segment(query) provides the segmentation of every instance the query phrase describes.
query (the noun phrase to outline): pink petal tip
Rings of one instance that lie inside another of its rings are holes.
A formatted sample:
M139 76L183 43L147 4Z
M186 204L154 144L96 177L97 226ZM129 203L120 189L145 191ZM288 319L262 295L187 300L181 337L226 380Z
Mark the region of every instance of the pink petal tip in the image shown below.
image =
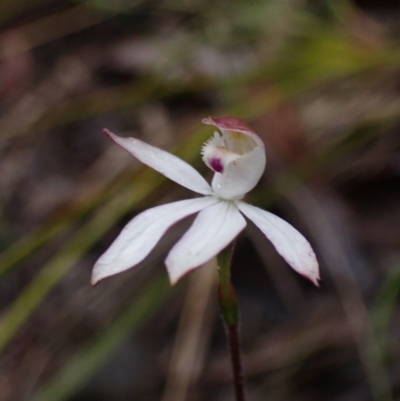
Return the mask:
M110 131L106 128L105 127L102 131L103 134L111 137L111 133L112 135L111 131Z

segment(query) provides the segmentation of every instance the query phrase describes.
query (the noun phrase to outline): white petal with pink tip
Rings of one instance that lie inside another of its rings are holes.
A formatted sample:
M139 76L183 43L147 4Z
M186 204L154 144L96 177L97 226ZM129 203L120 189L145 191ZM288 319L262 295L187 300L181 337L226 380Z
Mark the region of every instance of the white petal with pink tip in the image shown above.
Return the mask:
M165 262L170 278L171 283L175 283L185 274L208 261L215 256L230 243L246 227L246 222L235 205L231 202L227 201L222 201L201 211L190 228L170 252Z
M172 154L163 150L145 143L135 138L126 138L120 137L107 130L103 131L108 135L119 145L128 151L141 162L152 168L173 181L192 191L205 195L212 195L212 190L210 186L197 170L183 160Z
M250 205L244 202L236 201L236 204L242 213L252 221L264 234L272 243L278 252L295 271L309 279L318 286L319 275L318 262L309 242L295 228L285 221L277 216L266 211Z

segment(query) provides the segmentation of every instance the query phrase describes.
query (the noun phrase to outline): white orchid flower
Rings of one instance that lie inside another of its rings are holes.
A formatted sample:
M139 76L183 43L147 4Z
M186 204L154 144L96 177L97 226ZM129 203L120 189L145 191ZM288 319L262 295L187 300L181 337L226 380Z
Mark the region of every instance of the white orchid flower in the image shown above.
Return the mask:
M179 158L165 151L147 144L137 139L119 137L107 130L103 132L142 162L177 183L204 196L163 205L146 210L131 220L104 254L99 258L94 267L91 281L93 285L103 278L122 272L138 264L149 254L169 227L187 216L199 212L191 227L170 251L165 261L171 284L175 283L188 272L200 266L215 256L236 238L246 225L243 215L253 222L272 243L278 252L294 270L318 285L319 276L318 263L310 244L295 228L277 216L241 201L245 194L255 187L264 172L266 161L264 144L254 131L239 119L231 117L213 118L203 119L203 123L213 125L219 128L221 134L215 132L213 137L203 145L202 153L204 162L214 173L211 186L194 168Z

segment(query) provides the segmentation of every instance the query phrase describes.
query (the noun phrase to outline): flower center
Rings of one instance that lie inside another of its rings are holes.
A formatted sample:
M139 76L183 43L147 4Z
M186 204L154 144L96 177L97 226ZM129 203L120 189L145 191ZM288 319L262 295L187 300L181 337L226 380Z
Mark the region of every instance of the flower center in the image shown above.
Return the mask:
M227 165L233 162L237 159L250 152L257 146L256 142L250 137L240 132L224 130L222 136L216 132L213 137L204 144L202 150L202 159L209 168L218 173L223 173Z
M255 141L251 137L240 132L234 131L224 131L223 137L225 145L227 149L239 154L243 155L252 151L257 145Z

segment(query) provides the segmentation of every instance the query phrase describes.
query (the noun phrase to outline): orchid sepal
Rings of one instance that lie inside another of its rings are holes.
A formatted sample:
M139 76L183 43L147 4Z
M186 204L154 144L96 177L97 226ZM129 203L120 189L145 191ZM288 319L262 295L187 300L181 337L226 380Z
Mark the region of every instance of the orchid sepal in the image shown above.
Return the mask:
M241 201L236 201L235 204L242 213L257 226L273 245L277 251L294 270L301 275L307 278L317 286L319 286L318 280L320 280L318 263L314 251L309 243L302 234L286 221L271 213Z
M234 203L226 201L221 201L200 211L192 225L189 229L179 241L172 249L168 255L165 262L170 278L172 284L176 283L179 279L193 269L198 267L211 259L234 240L237 236L246 226L246 222Z
M136 158L143 163L162 174L166 177L188 189L203 195L212 195L213 191L207 181L201 176L199 172L190 165L178 157L170 153L156 147L148 144L138 139L130 137L127 138L118 136L104 128L103 133L110 137L116 143L132 154Z

